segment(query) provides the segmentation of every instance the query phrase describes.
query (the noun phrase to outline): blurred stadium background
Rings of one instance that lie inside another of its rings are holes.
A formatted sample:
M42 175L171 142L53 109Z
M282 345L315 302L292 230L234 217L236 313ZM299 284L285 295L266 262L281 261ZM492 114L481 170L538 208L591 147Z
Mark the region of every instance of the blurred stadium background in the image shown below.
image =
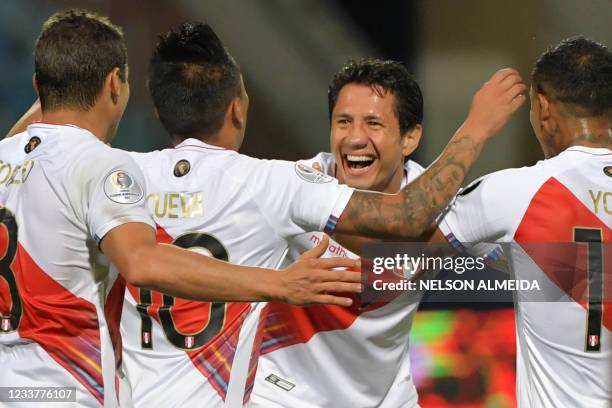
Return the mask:
M206 20L214 27L242 67L251 100L247 136L242 152L264 158L301 159L328 149L327 82L347 58L373 56L402 60L411 68L422 87L425 99L425 134L414 158L426 166L434 159L468 111L472 93L496 70L507 65L517 68L527 80L532 65L543 49L567 37L581 34L610 46L612 2L608 0L517 0L510 2L479 0L363 1L339 0L73 0L5 0L0 3L0 68L3 78L0 88L0 124L6 132L35 99L31 84L33 45L43 21L53 12L70 7L88 8L107 15L124 29L128 44L132 98L120 127L115 146L140 151L169 146L169 141L154 117L145 86L146 65L158 34L184 21ZM423 407L514 407L514 319L511 306L488 303L445 305L427 303L416 319L411 336L415 380ZM523 107L496 139L490 143L469 179L501 168L528 165L542 158L529 124L528 107Z

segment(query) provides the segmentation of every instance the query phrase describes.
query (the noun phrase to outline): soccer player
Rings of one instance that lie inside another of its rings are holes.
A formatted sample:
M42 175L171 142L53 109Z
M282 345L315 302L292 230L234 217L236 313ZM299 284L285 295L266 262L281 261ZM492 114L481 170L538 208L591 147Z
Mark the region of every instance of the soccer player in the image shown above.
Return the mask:
M459 185L487 139L503 125L522 102L524 86L516 72L508 69L498 72L475 96L470 115L440 158L421 181L395 195L374 194L337 186L333 179L308 167L286 162L257 160L235 153L243 139L248 101L238 67L208 26L187 24L177 33L170 33L163 38L152 61L149 85L160 121L179 144L174 149L134 156L149 175L146 186L152 189L147 200L159 226L159 238L179 246L198 247L214 256L232 259L233 253L251 262L281 259L287 237L326 227L329 232L336 226L340 232L377 236L406 237L418 235L425 229ZM179 405L199 404L239 406L248 399L257 361L257 349L251 357L250 351L258 340L257 320L261 306L186 303L171 296L133 289L128 296L137 305L132 311L133 324L124 323L126 346L125 358L137 405L146 399L147 403ZM167 391L145 394L138 390L160 390ZM160 356L167 356L169 364L160 363ZM337 187L337 200L328 191ZM194 387L185 380L199 378ZM195 306L204 312L189 313ZM181 314L189 316L185 319L175 318Z
M287 247L287 241L308 231L342 232L376 236L409 236L424 228L441 208L441 203L422 198L435 180L444 180L446 184L432 196L432 200L448 200L446 189L456 190L460 182L456 179L446 181L453 170L458 171L462 179L479 150L483 139L472 142L471 130L460 131L445 153L422 182L396 196L341 189L335 179L300 163L259 160L236 153L244 137L248 99L238 66L209 26L204 24L184 24L179 30L162 36L150 64L149 87L158 116L162 124L177 143L174 149L133 155L146 175L149 207L158 222L158 239L181 246L199 248L219 258L247 264L280 264ZM249 401L256 368L262 332L261 305L190 302L153 292L129 288L122 322L124 345L124 364L131 383L136 406L241 406ZM473 110L466 126L470 129L475 119L488 137L502 125L520 104L521 83L515 71L499 72L475 99ZM477 148L466 153L460 144L465 142ZM414 221L414 225L407 225L403 219ZM340 189L336 195L328 189ZM402 196L406 206L396 199ZM459 163L451 158L460 155Z
M316 251L304 260L283 272L260 268L236 266L172 246L157 244L154 231L155 225L144 205L145 181L138 166L127 154L106 146L113 137L129 97L127 55L121 30L104 18L81 10L55 14L45 22L35 49L35 83L40 99L43 122L29 126L26 132L0 142L1 177L0 182L0 271L2 284L0 290L0 386L14 388L8 395L16 404L34 393L22 393L13 387L69 387L74 389L52 395L74 398L82 407L117 406L118 370L121 356L119 323L125 280L135 286L161 290L170 295L209 301L260 301L273 299L302 303L325 301L347 304L350 299L333 296L327 292L358 292L361 286L355 273L324 270L335 267L356 267L356 262L313 260ZM109 270L108 263L100 250L115 264L121 275ZM347 188L335 187L341 192Z
M270 304L252 403L253 407L314 407L411 407L417 405L417 393L411 378L409 353L409 331L421 296L420 292L406 292L391 302L378 303L362 309L358 303L349 309L338 307L317 307L297 308L276 304ZM358 61L348 61L333 77L328 90L332 153L323 153L303 162L353 187L394 194L424 172L421 166L408 158L418 145L422 133L423 101L421 90L406 68L400 62L366 59ZM310 232L294 238L289 257L294 259L321 241L321 232ZM332 241L325 255L359 257L348 249Z
M542 293L517 292L515 303L517 330L517 399L519 407L581 407L600 408L609 407L612 400L612 273L611 268L612 214L609 198L612 194L612 54L607 47L584 38L572 38L564 41L544 53L536 63L532 73L530 120L546 159L533 166L496 172L477 181L458 197L440 224L433 240L442 241L445 237L454 245L468 247L477 242L511 243L505 248L515 279L538 280Z

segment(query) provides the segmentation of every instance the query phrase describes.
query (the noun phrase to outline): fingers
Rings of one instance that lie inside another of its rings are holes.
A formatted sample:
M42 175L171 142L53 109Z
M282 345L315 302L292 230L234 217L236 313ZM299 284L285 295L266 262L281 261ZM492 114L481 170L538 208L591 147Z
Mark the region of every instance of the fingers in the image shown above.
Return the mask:
M319 282L361 282L361 273L346 271L336 271L320 270L316 276L316 280Z
M314 298L312 303L327 304L347 307L351 305L353 301L349 298L331 295L319 295Z
M518 71L512 68L504 68L499 70L493 75L489 81L490 82L495 84L500 83L506 79L508 77L514 74L518 75Z
M317 285L317 292L321 294L340 293L362 293L362 283L331 282L325 282Z
M512 112L516 111L526 100L527 99L525 95L521 94L518 94L510 103L512 111Z
M511 101L520 95L523 95L527 89L525 84L521 83L517 83L511 87L506 93L509 99L509 101Z
M300 259L309 259L318 258L322 256L325 252L329 244L329 238L326 234L322 234L322 238L319 244L313 248L303 253Z
M358 270L360 270L360 259L355 259L339 257L335 257L333 258L324 258L318 259L313 262L313 266L317 268L323 269L344 268L348 268Z
M505 91L509 89L510 89L517 84L519 84L523 83L522 77L516 72L514 72L504 78L500 83L500 87Z

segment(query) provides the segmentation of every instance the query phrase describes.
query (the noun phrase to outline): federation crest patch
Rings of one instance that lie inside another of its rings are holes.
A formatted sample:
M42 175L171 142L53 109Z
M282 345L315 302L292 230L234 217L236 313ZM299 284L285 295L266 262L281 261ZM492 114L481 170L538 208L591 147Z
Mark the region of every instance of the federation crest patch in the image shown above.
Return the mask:
M612 177L612 166L607 166L603 168L603 170L604 174L608 176L608 177Z
M182 177L189 173L191 166L189 161L183 159L183 160L178 161L175 166L174 169L173 173L175 177Z
M104 184L104 191L108 198L115 202L122 204L132 204L141 200L143 196L143 190L138 184L127 172L120 170L110 173L106 178Z
M589 335L588 338L588 345L592 347L596 347L599 343L599 336L595 335Z
M194 336L186 336L184 342L185 340L185 348L190 349L194 346L195 342Z
M35 136L31 138L30 139L24 148L25 153L28 154L32 151L39 145L41 144L41 139Z
M298 176L304 180L308 182L319 184L329 183L334 180L334 178L310 167L301 163L295 163L295 170Z

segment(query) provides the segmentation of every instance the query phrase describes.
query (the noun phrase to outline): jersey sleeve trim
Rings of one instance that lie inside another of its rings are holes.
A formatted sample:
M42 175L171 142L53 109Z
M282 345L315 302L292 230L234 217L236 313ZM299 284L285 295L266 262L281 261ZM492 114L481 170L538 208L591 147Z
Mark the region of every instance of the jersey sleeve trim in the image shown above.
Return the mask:
M154 222L150 217L137 215L127 215L118 217L107 223L103 225L95 231L94 237L97 245L99 245L101 241L105 236L108 232L114 228L127 223L143 223L148 225L155 230L156 227Z
M319 228L323 231L330 236L335 230L338 221L341 215L345 209L349 202L355 189L347 186L341 186L343 187L332 209L329 217L326 223Z

